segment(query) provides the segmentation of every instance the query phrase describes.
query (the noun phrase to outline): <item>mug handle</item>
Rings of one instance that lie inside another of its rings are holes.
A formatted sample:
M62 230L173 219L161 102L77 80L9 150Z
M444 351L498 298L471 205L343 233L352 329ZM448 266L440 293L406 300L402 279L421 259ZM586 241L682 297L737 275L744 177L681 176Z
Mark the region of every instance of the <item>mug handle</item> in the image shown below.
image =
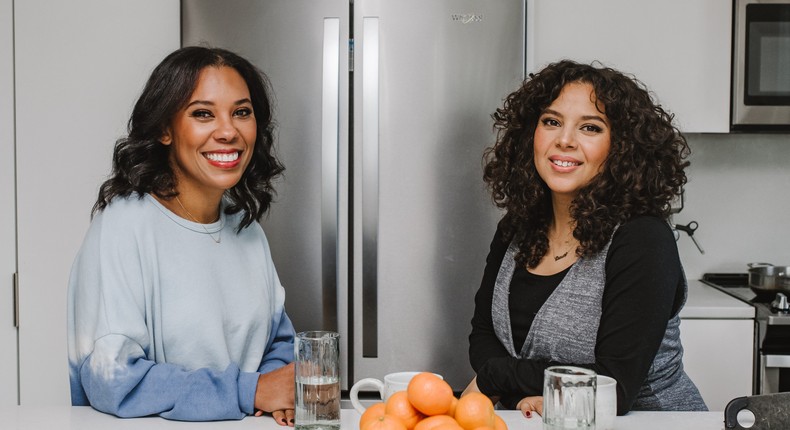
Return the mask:
M364 387L373 387L379 392L383 402L384 395L384 383L378 379L372 378L367 378L357 381L352 387L349 395L351 403L358 413L363 414L366 409L361 403L358 398L358 392Z

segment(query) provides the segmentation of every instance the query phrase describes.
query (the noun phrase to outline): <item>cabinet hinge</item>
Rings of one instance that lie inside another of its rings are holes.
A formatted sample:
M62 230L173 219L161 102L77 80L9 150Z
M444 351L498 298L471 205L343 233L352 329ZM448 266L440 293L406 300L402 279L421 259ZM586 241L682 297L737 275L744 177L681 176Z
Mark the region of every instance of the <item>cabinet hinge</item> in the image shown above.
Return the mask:
M17 328L19 327L19 289L18 274L16 271L13 275L13 296L14 310L13 314L14 322L14 327Z

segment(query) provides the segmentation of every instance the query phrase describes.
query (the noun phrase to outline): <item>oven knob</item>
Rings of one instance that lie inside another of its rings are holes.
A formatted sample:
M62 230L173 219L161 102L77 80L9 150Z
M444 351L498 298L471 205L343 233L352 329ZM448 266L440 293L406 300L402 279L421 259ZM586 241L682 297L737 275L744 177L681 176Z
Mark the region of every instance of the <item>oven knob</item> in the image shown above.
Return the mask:
M790 303L788 303L788 299L786 295L782 293L777 293L774 300L771 304L773 308L779 311L786 311L790 310Z

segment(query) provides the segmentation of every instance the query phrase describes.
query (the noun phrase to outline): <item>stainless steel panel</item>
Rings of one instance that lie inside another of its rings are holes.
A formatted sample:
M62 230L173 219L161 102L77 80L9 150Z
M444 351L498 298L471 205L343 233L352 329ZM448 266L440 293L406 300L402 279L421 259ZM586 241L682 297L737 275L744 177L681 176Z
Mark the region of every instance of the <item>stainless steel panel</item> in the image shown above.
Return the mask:
M473 376L467 353L474 294L479 286L488 247L500 215L493 206L482 182L482 150L494 142L491 115L523 78L524 1L502 0L382 1L357 0L354 4L355 45L354 104L363 105L361 85L369 71L363 57L367 40L362 28L367 19L377 18L379 29L378 239L377 254L362 251L362 227L355 224L354 271L355 315L365 315L360 298L364 276L359 262L375 257L377 268L377 358L366 358L360 352L362 339L355 338L354 378L377 377L396 370L431 370L442 374L457 391L463 388ZM354 219L360 217L366 204L365 179L358 162L354 166ZM365 139L366 110L355 112L354 158L368 160L362 153ZM360 318L354 317L355 332L368 329Z
M277 153L286 168L284 176L275 186L278 194L270 212L261 222L269 240L279 276L286 290L286 309L297 331L322 329L337 330L341 333L341 353L349 353L348 340L348 258L348 176L336 173L348 170L348 73L349 1L315 0L183 0L182 5L182 45L205 43L233 50L254 62L269 78L274 93ZM342 363L343 381L347 383L348 359Z
M355 357L344 364L344 388L359 378L405 369L433 370L443 374L455 389L462 389L472 376L466 353L474 297L483 269L486 252L499 215L490 202L481 179L481 152L494 141L490 115L523 78L524 0L354 1L356 46L354 104L360 108L353 117L353 165L349 163L348 98L347 51L342 47L350 26L348 2L293 0L182 1L184 45L205 40L214 45L228 47L252 59L270 77L277 99L278 149L287 169L271 214L262 222L272 245L274 258L287 292L287 308L298 330L332 327L331 300L326 300L327 255L331 254L331 184L326 183L331 171L332 148L334 92L326 52L334 49L325 36L334 32L334 17L339 19L338 95L336 233L337 324L345 343L340 348ZM379 26L378 61L368 63L372 33L363 34L364 23ZM378 99L363 98L362 81L377 79ZM363 263L377 269L372 287L364 278ZM353 273L348 272L349 252L353 253ZM363 155L363 148L371 141L379 142ZM346 287L353 277L353 302ZM363 284L368 289L365 296L371 306L363 306ZM369 239L363 239L363 230L376 232ZM346 190L354 189L352 205ZM364 174L363 166L378 168ZM366 76L376 65L378 73ZM363 345L371 336L374 344Z

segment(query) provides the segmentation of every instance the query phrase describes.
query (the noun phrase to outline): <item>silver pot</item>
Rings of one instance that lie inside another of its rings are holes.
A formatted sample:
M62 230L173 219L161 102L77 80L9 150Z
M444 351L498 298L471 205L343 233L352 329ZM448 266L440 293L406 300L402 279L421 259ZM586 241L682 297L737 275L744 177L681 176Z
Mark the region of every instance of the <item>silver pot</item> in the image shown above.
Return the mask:
M776 266L766 263L749 263L748 278L749 285L754 292L758 294L774 293L779 292L790 292L790 266Z

